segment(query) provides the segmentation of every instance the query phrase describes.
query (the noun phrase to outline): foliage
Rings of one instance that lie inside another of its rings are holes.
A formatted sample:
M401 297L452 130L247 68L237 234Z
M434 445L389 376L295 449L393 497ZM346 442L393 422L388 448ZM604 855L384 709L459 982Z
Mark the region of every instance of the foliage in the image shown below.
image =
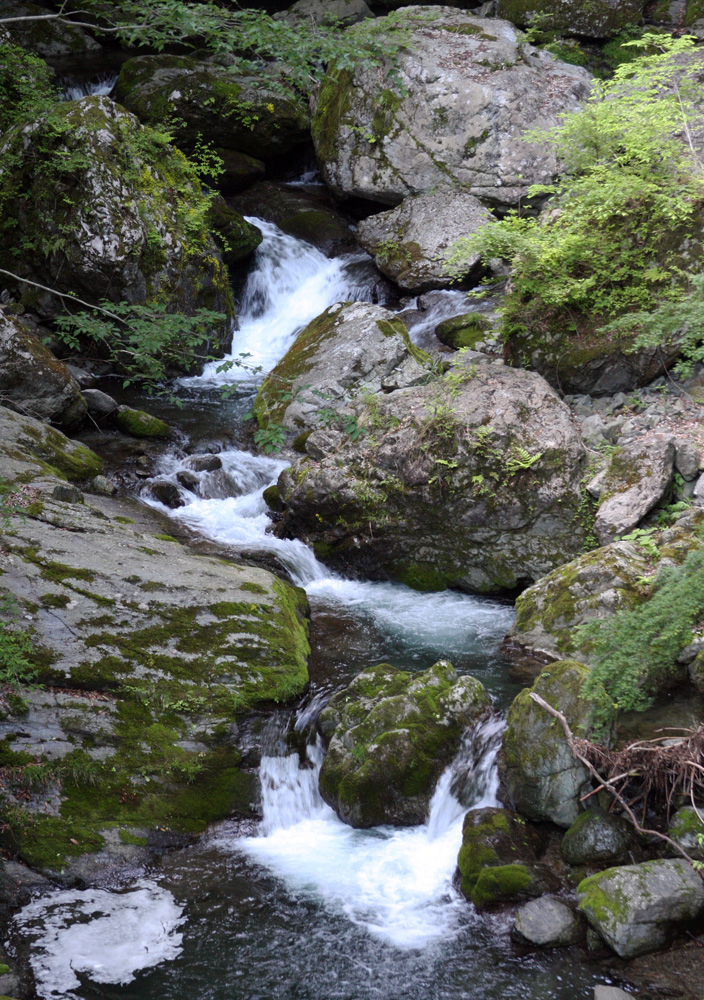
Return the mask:
M41 109L47 109L55 99L52 74L45 61L6 41L0 45L0 133L3 133L17 123L28 120Z
M607 727L613 714L623 711L643 711L651 705L658 686L675 672L677 656L691 639L692 630L700 625L704 611L704 548L690 553L680 566L661 569L653 585L650 599L634 608L621 610L610 617L589 622L577 628L579 646L589 649L594 666L585 686L585 693L594 704L595 723Z
M468 259L478 253L486 263L496 256L513 262L512 288L504 312L504 336L524 333L532 326L542 332L551 326L580 332L597 328L628 312L648 312L664 300L675 302L682 298L683 270L680 255L683 238L690 233L704 204L704 172L694 138L704 127L700 90L694 73L687 72L694 39L647 34L626 44L652 52L617 68L612 81L594 81L591 98L582 110L565 116L561 125L547 131L530 133L525 139L550 143L564 166L564 174L557 185L531 187L530 196L554 195L554 207L538 219L517 212L454 245L450 263L454 274L461 275ZM618 330L629 329L625 318Z

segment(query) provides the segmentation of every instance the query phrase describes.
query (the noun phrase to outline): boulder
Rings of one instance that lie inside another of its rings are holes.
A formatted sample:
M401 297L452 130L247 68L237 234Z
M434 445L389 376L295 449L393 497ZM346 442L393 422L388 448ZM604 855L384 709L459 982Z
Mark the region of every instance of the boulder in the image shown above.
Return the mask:
M316 430L304 441L307 457L298 459L279 479L279 493L288 507L278 530L307 540L326 561L346 571L398 580L419 589L432 590L454 585L475 592L499 591L539 577L582 548L584 533L579 487L584 450L567 408L540 377L477 357L471 364L458 364L426 384L350 402L354 434Z
M111 415L117 410L118 406L117 402L108 394L100 390L88 388L83 390L82 394L87 406L89 414L98 421Z
M83 419L87 408L78 384L64 364L54 356L38 338L18 321L0 312L0 401L21 413L49 421L61 427L70 428L77 426Z
M362 247L372 255L379 270L404 290L415 293L446 287L455 281L449 276L445 259L453 244L489 224L493 219L491 213L473 196L462 191L441 191L406 198L399 206L363 220L357 227L357 237ZM476 282L483 272L479 257L475 256L466 266L466 272L461 276L469 283Z
M532 690L564 714L575 735L585 736L590 704L581 691L590 671L586 665L572 660L554 662L543 670L531 689L521 691L510 707L499 762L500 775L509 802L526 817L534 821L550 821L564 828L571 827L580 812L580 796L589 790L589 776L585 767L573 756L559 722L529 697Z
M106 97L89 97L57 106L28 126L16 126L3 136L0 152L17 166L11 185L15 201L3 209L7 214L5 229L0 228L0 264L23 276L94 302L101 298L136 303L158 300L173 310L189 314L201 307L233 314L233 300L226 269L198 209L206 207L199 180L180 152L164 144L163 139L140 125L136 118ZM51 318L63 308L58 297L23 286L22 295L37 313Z
M585 930L583 921L573 909L561 900L544 896L524 904L517 912L512 930L512 936L520 942L546 948L553 947L568 946L579 942L584 936Z
M478 313L466 313L443 321L435 328L435 333L439 341L454 350L466 348L486 353L495 353L495 351L482 351L491 344L492 349L497 338L490 321L484 316Z
M163 54L136 56L122 64L115 91L116 99L143 122L159 126L166 116L175 119L174 135L176 144L188 151L192 151L200 140L219 148L235 151L262 160L288 153L309 137L309 114L304 104L295 94L286 95L268 84L266 75L246 77L236 76L231 70L228 55L213 55L202 59L187 55Z
M599 505L596 515L594 530L601 544L605 545L616 537L630 531L659 503L665 499L671 488L674 471L675 446L673 440L666 438L651 438L645 442L632 444L617 449L611 454L608 466L588 487L590 493L599 495Z
M699 860L704 860L704 843L700 842L700 837L704 836L704 822L699 818L704 815L704 806L700 805L698 810L699 814L690 806L685 806L676 811L669 824L668 835L692 857Z
M59 59L69 57L85 58L100 53L101 47L97 41L81 27L63 21L42 19L13 22L2 26L7 30L12 41L23 48L45 59ZM33 18L45 18L47 11L45 7L30 3L19 3L14 0L0 0L0 19L25 16Z
M357 675L346 689L334 695L319 717L319 727L328 747L319 778L320 793L343 821L358 829L386 823L403 826L421 824L427 819L429 803L440 775L458 752L464 730L490 709L490 698L480 681L468 676L459 677L449 662L442 660L426 671L410 673L385 664L370 668Z
M560 886L559 880L551 869L545 865L528 865L517 863L482 869L472 890L472 900L479 911L503 904L539 897L546 893L559 890Z
M266 167L263 161L236 151L216 146L215 152L222 162L223 172L217 179L218 188L227 195L239 192L263 178L266 172Z
M374 16L365 0L298 0L284 12L274 15L274 17L295 24L301 21L309 21L315 24L349 26Z
M496 14L521 27L528 27L534 24L539 26L540 31L553 32L559 35L574 35L596 39L606 39L616 34L628 25L639 25L643 16L644 0L593 0L588 6L581 0L498 0Z
M167 423L145 411L134 409L125 405L121 405L117 409L114 419L117 427L122 431L133 436L143 438L169 438L172 434L171 429Z
M511 883L517 889L517 883L522 883L524 887L533 884L533 872L534 866L544 847L541 837L523 818L509 810L491 807L468 811L463 824L463 836L458 858L460 888L465 897L481 908L487 900L509 895ZM497 879L493 871L486 872L487 869L499 869Z
M628 959L662 948L677 930L701 915L704 910L704 882L684 859L651 861L640 864L609 869L585 879L577 887L579 907L591 925L621 958Z
M394 206L408 196L461 186L466 193L503 207L515 206L533 184L550 182L558 172L558 163L548 144L523 142L526 130L555 126L562 113L576 110L589 94L590 76L584 69L557 61L551 54L522 42L516 29L505 20L489 20L446 7L405 7L401 19L409 40L400 52L396 80L381 85L377 68L330 69L318 92L312 124L313 138L324 179L333 192L340 197L356 196ZM385 22L382 18L374 23L383 40Z
M593 807L580 814L565 834L560 845L561 856L569 865L603 865L624 860L632 844L631 832L625 823L618 818Z
M259 182L232 200L231 205L244 215L256 217L275 224L282 231L317 247L331 257L356 250L356 242L349 225L341 215L320 199L302 191L271 182Z
M260 424L280 423L290 429L305 430L334 422L334 413L361 393L387 392L428 381L432 364L430 358L411 343L406 326L394 314L379 306L360 302L334 304L301 332L288 352L267 377L257 395L253 409Z
M262 232L255 226L247 221L225 201L223 197L218 196L212 202L209 210L207 219L209 227L215 236L224 262L231 267L251 256L263 240Z
M150 483L149 492L153 498L162 503L170 509L174 509L184 506L185 502L182 497L179 488L172 481L165 479L157 479Z

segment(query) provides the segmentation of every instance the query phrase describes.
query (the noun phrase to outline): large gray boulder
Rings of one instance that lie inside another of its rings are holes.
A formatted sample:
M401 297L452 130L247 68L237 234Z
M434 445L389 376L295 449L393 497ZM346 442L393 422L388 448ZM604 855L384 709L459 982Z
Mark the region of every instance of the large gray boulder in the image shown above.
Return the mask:
M308 430L330 422L332 414L361 393L381 393L426 382L431 375L431 360L425 353L414 346L402 321L386 309L367 303L336 303L303 330L287 353L266 378L256 398L253 411L261 425L274 421L291 429Z
M398 207L363 220L357 227L357 236L360 243L373 257L378 268L402 289L416 293L446 287L454 280L449 277L445 258L453 244L493 221L493 216L474 196L461 191L442 191L406 198ZM477 280L481 273L479 257L474 257L466 266L463 276L467 281Z
M583 0L498 0L496 12L498 16L522 27L537 25L541 31L603 39L610 37L629 25L639 25L643 14L644 0L592 0L586 5Z
M567 408L539 376L478 358L470 365L459 365L425 384L349 403L355 435L316 430L306 440L307 455L280 476L279 491L287 507L280 530L308 540L327 561L344 570L399 580L420 589L440 589L451 585L478 592L499 591L540 576L582 548L584 534L579 487L584 450Z
M401 671L387 664L369 668L356 676L348 687L334 696L320 715L319 727L328 746L319 779L320 794L332 806L343 821L357 828L371 827L379 824L416 825L427 820L429 803L439 776L458 751L464 730L490 709L491 699L480 682L469 676L459 677L449 662L440 661L428 670L417 673Z
M510 707L499 762L500 774L508 799L521 814L534 821L549 821L566 828L574 823L580 811L580 797L589 787L589 775L586 768L572 754L560 722L530 698L530 691L537 693L549 704L563 713L576 736L586 736L586 722L591 705L582 690L590 669L582 663L566 660L551 664L543 670L531 689L521 691Z
M610 869L583 880L577 887L579 907L591 925L621 958L628 959L656 950L664 945L677 930L701 915L704 910L704 881L684 859L672 860L659 860Z
M81 422L87 409L78 384L64 364L56 358L34 334L16 320L0 312L0 403L25 414L49 421L59 426L70 428Z
M12 222L0 234L0 263L9 270L65 293L72 293L92 303L102 298L139 304L155 300L187 315L200 306L231 314L234 310L228 275L204 219L205 202L199 182L180 153L142 127L137 119L107 97L89 97L57 107L51 120L40 117L27 126L17 126L4 135L0 153L14 158L20 165L15 176L16 201L6 209ZM64 309L58 297L22 286L22 294L32 303L32 311L51 317ZM57 180L46 159L57 156L57 127L66 165ZM49 186L47 175L55 178Z
M556 126L561 113L577 110L589 94L590 76L584 69L556 61L552 55L522 42L516 29L506 21L483 19L449 7L419 7L405 7L402 20L409 33L408 45L399 53L398 81L380 85L378 69L338 70L332 67L319 89L312 125L313 138L325 181L337 196L358 196L393 206L408 196L461 185L465 192L504 207L516 205L533 183L549 183L558 171L558 162L547 143L524 143L522 136L528 129ZM374 25L383 34L383 18Z
M670 437L651 438L644 442L626 446L612 453L608 464L602 473L588 484L588 491L599 496L599 505L596 516L594 530L602 546L630 531L659 503L665 499L671 488L674 471L675 447L674 441Z

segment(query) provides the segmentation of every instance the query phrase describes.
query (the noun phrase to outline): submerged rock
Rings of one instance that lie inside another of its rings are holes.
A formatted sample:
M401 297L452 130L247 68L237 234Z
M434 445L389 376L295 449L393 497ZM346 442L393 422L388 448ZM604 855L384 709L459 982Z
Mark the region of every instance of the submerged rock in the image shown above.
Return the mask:
M539 376L478 359L470 365L459 365L425 384L349 403L356 435L315 430L304 442L308 457L299 460L279 478L279 491L287 507L281 530L312 543L319 555L336 567L380 578L391 578L426 591L455 585L471 591L499 591L540 576L581 549L586 525L579 492L584 449L566 407Z
M415 825L426 821L430 801L440 774L457 753L464 730L490 708L490 699L480 681L468 676L459 677L448 661L440 661L428 670L417 673L403 672L385 663L358 674L348 687L334 696L319 717L319 727L328 746L319 781L320 793L343 821L358 829L386 823L397 825Z
M656 950L666 944L678 929L692 921L704 911L704 884L701 878L684 859L672 860L660 860L610 869L585 879L577 888L580 909L610 947L622 958L631 958Z
M504 206L515 206L533 183L549 183L559 170L555 154L547 143L525 143L522 136L530 129L556 126L561 113L577 110L589 94L590 78L586 70L557 61L551 54L522 42L516 29L506 21L482 18L446 7L407 7L403 12L403 26L409 30L408 44L399 52L398 83L390 82L381 91L377 68L349 70L330 69L318 92L312 126L313 140L326 184L340 197L356 196L394 206L408 196L460 186L470 195ZM385 20L376 21L375 28L383 37Z

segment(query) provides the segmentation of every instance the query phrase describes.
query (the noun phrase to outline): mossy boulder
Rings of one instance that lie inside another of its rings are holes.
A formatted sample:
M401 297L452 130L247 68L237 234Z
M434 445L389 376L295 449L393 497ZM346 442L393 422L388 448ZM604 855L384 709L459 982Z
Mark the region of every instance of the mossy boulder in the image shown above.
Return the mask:
M539 857L544 847L541 837L527 821L510 810L492 807L469 811L464 820L462 845L457 858L461 892L475 904L480 902L482 891L475 895L475 886L485 869L514 867L529 868ZM484 885L485 891L489 884L485 878Z
M0 204L5 220L0 229L0 264L22 276L93 302L102 298L140 303L159 301L170 309L188 314L203 307L233 315L234 307L227 272L206 223L207 202L198 179L182 154L165 143L162 135L142 127L136 118L106 97L89 97L59 105L26 126L16 126L4 135L0 149L6 169L0 189ZM34 311L50 318L62 310L61 299L28 286L21 286L22 301Z
M644 0L594 0L499 0L497 6L497 15L521 27L526 27L538 22L541 31L545 31L597 39L606 39L616 34L628 25L639 25L643 16Z
M224 262L229 266L233 266L251 256L262 242L263 236L258 228L244 219L240 213L236 211L221 197L217 197L211 204L208 214L208 224L216 239Z
M683 859L645 862L641 864L612 868L583 880L577 888L580 911L584 913L589 923L621 958L628 959L659 949L671 939L677 931L685 927L704 912L704 884L699 874Z
M562 712L576 735L587 735L586 720L589 716L590 704L583 693L583 686L589 674L589 667L576 661L566 660L551 664L543 670L531 689L524 689L516 698L509 709L499 764L501 778L509 800L515 809L534 822L548 820L567 829L577 819L580 809L580 797L589 787L588 771L572 754L561 726L555 718L531 699L530 692L534 691L552 706Z
M687 852L690 856L700 860L704 860L704 843L699 839L704 836L704 824L699 816L704 815L704 808L700 805L697 813L693 807L685 806L676 811L670 822L668 830L668 835Z
M125 405L119 406L114 416L115 423L120 430L135 437L156 438L168 438L173 434L169 425L159 418L152 415L145 411L134 409Z
M187 151L194 149L200 139L219 148L236 151L261 160L287 153L306 140L309 134L309 113L303 101L293 93L286 95L269 84L265 70L260 76L242 77L232 73L227 55L203 57L161 54L138 56L123 63L116 86L116 98L142 121L158 127L167 117L176 121L174 130L175 142Z
M337 197L355 196L394 206L410 195L461 188L464 192L502 207L514 206L526 196L531 183L549 183L559 170L555 154L547 143L522 141L528 129L556 126L562 113L577 110L589 94L590 76L584 69L558 61L549 53L526 44L514 27L505 20L481 18L449 7L407 6L400 17L408 38L398 56L395 80L380 85L377 67L357 67L351 71L332 64L316 96L311 131L324 178ZM380 17L372 26L382 42L393 38L399 24ZM350 38L365 25L348 29Z
M471 891L471 899L477 909L481 910L503 904L539 897L548 892L557 891L560 887L559 881L547 866L516 863L482 869Z
M560 844L560 852L563 859L570 865L604 865L625 860L628 853L633 844L633 839L630 831L623 820L604 812L598 808L593 807L583 812L567 830Z
M432 590L452 586L475 592L498 592L538 578L580 550L588 523L581 506L580 481L584 450L567 408L540 377L476 357L470 364L463 358L443 374L437 374L424 384L349 401L349 419L340 431L316 430L306 439L307 458L298 459L279 478L279 491L287 507L279 530L325 548L327 562L344 571L397 580L417 589ZM301 381L312 381L308 370Z
M488 339L493 339L491 334L492 328L491 322L484 316L478 313L467 313L442 321L435 329L435 333L439 341L454 350L466 348L479 351Z
M57 480L91 480L102 471L102 460L87 447L66 437L62 432L35 418L15 412L5 407L0 407L0 455L3 479L20 489L41 476L51 477L53 490ZM31 497L31 491L26 495Z
M418 673L405 672L384 663L358 674L348 687L334 696L320 715L319 727L328 746L319 781L320 793L343 821L358 829L386 823L397 825L415 825L427 820L429 803L439 776L457 753L464 730L490 709L490 698L480 682L472 677L458 675L448 661L440 661L428 670Z
M282 424L292 430L311 430L317 426L336 425L335 413L359 395L386 392L427 381L431 377L432 361L426 353L413 345L403 322L388 310L367 302L334 304L301 331L290 349L263 382L252 409L261 427L273 422Z

